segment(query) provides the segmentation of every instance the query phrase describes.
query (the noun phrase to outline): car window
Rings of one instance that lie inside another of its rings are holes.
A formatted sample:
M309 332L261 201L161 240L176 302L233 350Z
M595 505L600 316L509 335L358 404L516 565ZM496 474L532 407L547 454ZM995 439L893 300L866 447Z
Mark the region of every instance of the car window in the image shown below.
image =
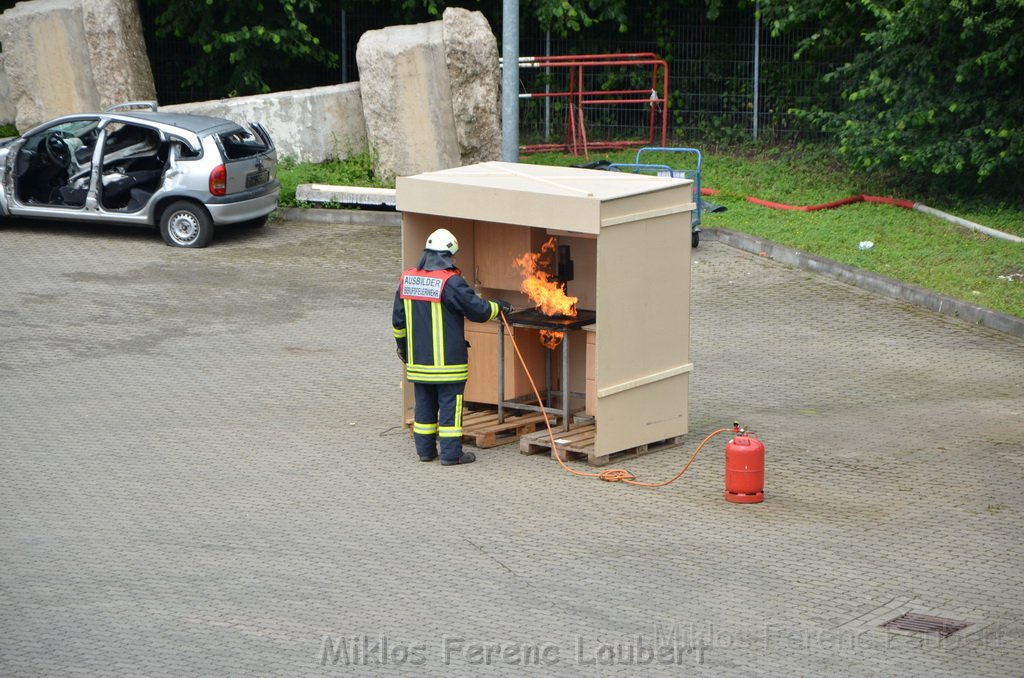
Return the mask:
M107 136L104 151L105 155L120 151L133 152L150 152L159 144L159 134L156 130L144 126L113 121L107 125Z
M29 141L26 147L42 152L42 145L47 137L54 135L60 138L70 151L70 163L67 169L69 174L74 175L87 170L91 163L91 156L97 140L99 121L97 117L67 121L51 126L33 136Z
M66 137L71 137L82 138L91 134L95 137L94 133L98 125L98 119L85 119L83 120L73 120L56 125L48 129L47 132L57 131L62 133Z
M268 151L268 147L261 137L248 129L239 128L218 135L227 160L233 160L245 158L264 153Z
M188 160L193 160L201 157L201 150L193 150L185 142L180 142L177 144L178 148L178 155L179 159Z
M94 146L97 135L98 119L69 121L48 127L34 135L30 139L30 145L35 145L53 133L65 141L78 140L82 144L71 144L76 146L89 145Z

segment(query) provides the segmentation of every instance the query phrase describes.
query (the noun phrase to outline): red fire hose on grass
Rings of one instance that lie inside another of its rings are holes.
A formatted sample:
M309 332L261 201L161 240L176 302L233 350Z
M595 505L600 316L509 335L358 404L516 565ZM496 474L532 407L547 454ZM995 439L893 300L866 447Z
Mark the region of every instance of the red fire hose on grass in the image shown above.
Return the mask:
M749 202L778 210L801 211L810 212L841 207L846 205L863 202L889 204L909 209L913 209L915 205L913 201L866 195L856 195L828 203L806 206L798 206L764 200L750 196L745 199Z
M747 195L746 200L751 203L778 210L811 212L836 208L861 202L884 204L892 205L925 213L945 220L967 229L983 233L991 237L1014 242L1024 242L1024 238L984 226L914 201L867 195L861 194L822 204L803 206L774 202ZM715 189L701 188L701 195L715 195L721 192Z

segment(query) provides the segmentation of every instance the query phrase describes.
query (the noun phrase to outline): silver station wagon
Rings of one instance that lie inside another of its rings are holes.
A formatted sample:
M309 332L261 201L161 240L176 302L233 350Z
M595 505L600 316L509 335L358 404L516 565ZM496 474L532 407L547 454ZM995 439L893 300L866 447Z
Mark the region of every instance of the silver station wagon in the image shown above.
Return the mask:
M276 149L268 132L258 122L243 126L225 119L174 112L160 112L153 102L135 102L118 105L101 113L68 115L41 125L16 138L0 142L0 216L128 224L158 227L165 242L171 246L197 248L209 245L218 224L264 225L277 205L280 186L276 176Z

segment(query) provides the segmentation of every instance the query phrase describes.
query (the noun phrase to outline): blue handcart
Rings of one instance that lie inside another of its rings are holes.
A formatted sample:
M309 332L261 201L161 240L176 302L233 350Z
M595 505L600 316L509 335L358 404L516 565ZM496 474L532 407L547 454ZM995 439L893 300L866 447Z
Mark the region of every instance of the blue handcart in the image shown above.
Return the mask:
M690 179L694 182L694 198L696 205L696 215L692 222L691 246L695 248L699 243L700 226L703 210L703 202L701 194L701 175L702 157L699 149L675 147L645 147L638 150L634 163L613 163L608 166L608 170L619 171L627 171L635 173L651 173L661 176ZM646 163L642 162L644 154L650 154L657 152L673 153L688 156L691 162L686 163L687 167L681 168L663 164Z

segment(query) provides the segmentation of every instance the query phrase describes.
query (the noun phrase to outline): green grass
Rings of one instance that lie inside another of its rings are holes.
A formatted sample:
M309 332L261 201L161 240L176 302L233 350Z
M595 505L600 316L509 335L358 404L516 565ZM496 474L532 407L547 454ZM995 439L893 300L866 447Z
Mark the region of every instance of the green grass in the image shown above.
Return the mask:
M12 125L0 125L0 138L5 138L19 135L17 129Z
M344 160L334 161L321 164L297 163L288 158L282 159L278 166L278 178L281 183L280 205L284 207L325 207L319 203L315 205L296 200L295 195L298 184L313 183L333 185L372 187L393 187L393 181L390 185L375 178L373 171L372 157L366 153L352 156Z
M966 230L940 218L890 205L860 203L818 212L791 212L774 210L746 202L748 195L779 202L799 205L818 204L861 193L912 200L998 230L1024 237L1024 211L979 200L960 200L902 194L891 187L874 185L841 172L829 171L819 163L800 163L790 159L750 162L726 158L710 159L702 176L704 186L720 188L722 193L709 199L728 207L726 213L709 215L704 224L741 231L1019 317L1024 317L1024 279L1006 280L1005 276L1024 273L1024 243L1009 242ZM856 245L864 239L876 243L871 250L861 251Z
M968 231L944 220L895 206L863 203L814 212L779 211L746 202L747 195L791 205L822 204L860 193L912 200L998 230L1024 237L1024 207L981 197L953 197L939 193L925 196L881 178L852 174L816 149L767 149L756 153L717 150L703 155L702 185L721 192L705 198L728 209L724 212L705 214L702 225L740 231L1012 315L1024 318L1024 243L1013 243ZM283 205L298 183L382 186L373 180L370 157L361 156L355 160L320 166L282 164L279 176L284 186ZM563 154L539 154L522 158L523 163L574 165L586 160ZM644 154L643 162L683 168L686 156ZM633 162L636 150L590 156L620 162ZM875 243L871 250L860 250L857 243L866 239Z

